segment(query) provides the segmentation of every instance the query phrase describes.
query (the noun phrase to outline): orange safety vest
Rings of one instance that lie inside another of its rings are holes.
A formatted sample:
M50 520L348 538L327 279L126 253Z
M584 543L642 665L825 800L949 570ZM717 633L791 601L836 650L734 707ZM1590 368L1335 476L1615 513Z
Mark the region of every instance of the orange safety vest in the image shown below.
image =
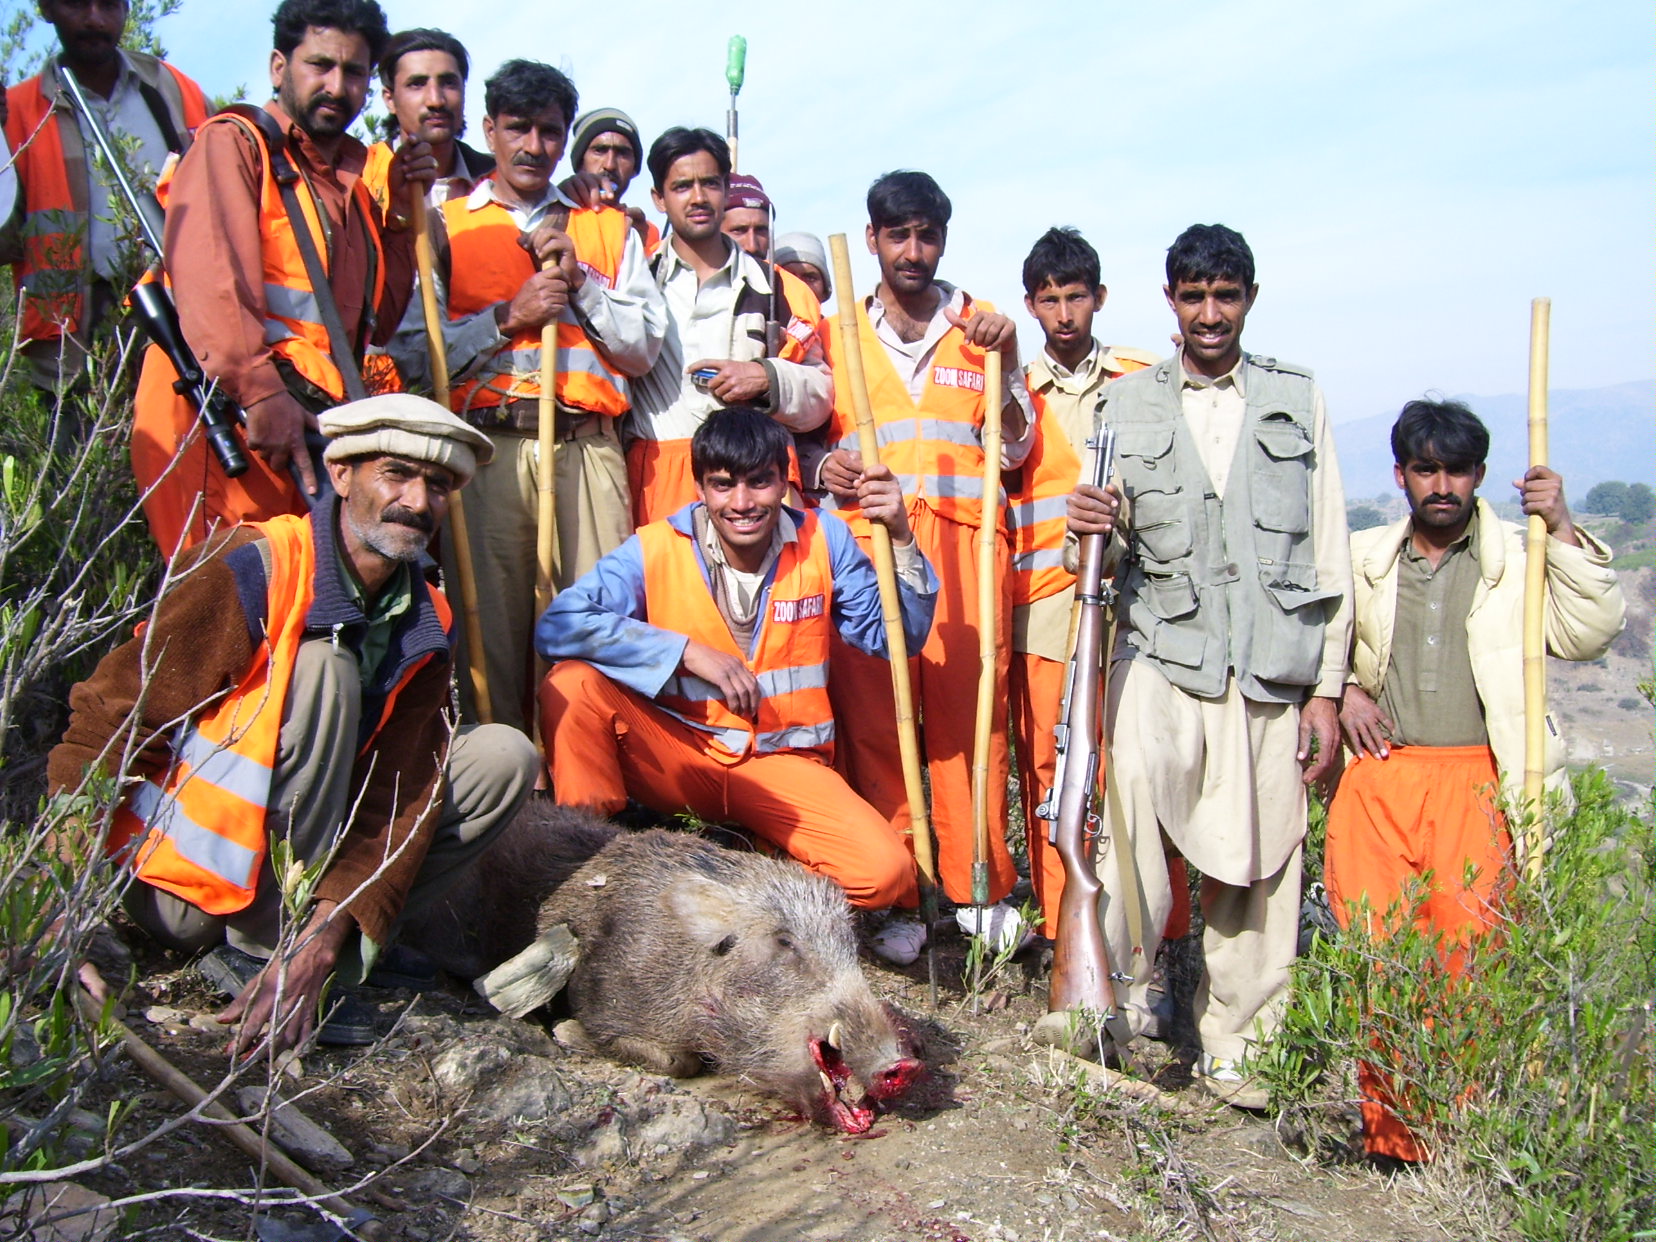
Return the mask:
M344 379L331 357L328 336L292 225L275 179L263 134L253 122L229 111L209 118L206 124L227 123L238 125L251 136L263 171L259 208L263 289L265 306L264 339L274 354L284 357L297 373L340 402L347 397ZM368 190L359 177L352 190L341 235L358 228L369 237L375 254L369 270L373 285L366 303L370 309L378 306L384 291L385 261ZM302 176L295 187L308 230L326 269L329 259L317 203ZM165 207L171 182L170 168L159 181L156 192Z
M1005 513L1012 540L1012 601L1014 607L1052 596L1073 585L1077 578L1062 563L1067 526L1067 497L1074 491L1082 465L1063 428L1040 393L1030 393L1037 418L1035 439L1028 457L1021 466L1016 486L1009 488Z
M77 175L71 176L58 112L73 116L66 98L59 109L43 88L43 75L34 76L6 91L9 114L4 129L14 157L23 199L21 230L22 255L14 266L14 281L25 292L18 334L26 340L53 340L81 329L90 280L85 251L89 220L86 154L83 149L76 155ZM206 121L207 105L200 86L165 62L155 62L165 69L163 96L178 128L192 131ZM72 141L80 146L78 127Z
M467 199L453 199L442 206L449 242L448 314L454 321L512 299L535 272L534 258L519 243L521 232L508 210L493 200L474 210ZM556 397L561 405L614 417L630 409L628 378L603 355L572 316L561 317L556 325ZM451 404L457 413L496 406L505 401L540 396L541 330L534 327L515 336L486 363L481 374L452 387ZM611 289L618 280L630 222L628 215L612 207L571 210L565 230L575 245L576 260L588 277Z
M1015 608L1055 595L1073 585L1077 578L1062 566L1067 524L1067 500L1081 477L1082 463L1062 424L1049 410L1044 393L1031 387L1030 397L1037 416L1037 434L1031 453L1021 467L1016 485L1008 491L1006 521L1012 537L1012 599ZM1151 356L1135 350L1111 354L1119 370L1107 373L1106 384L1126 374L1152 365Z
M733 764L751 755L791 751L812 752L831 764L835 724L827 689L833 581L827 538L814 514L807 513L799 526L797 540L783 545L771 582L762 595L753 652L740 652L713 598L694 538L663 519L638 529L643 555L647 621L652 625L681 634L743 660L754 673L763 692L756 722L730 711L719 689L685 672L674 672L656 698L657 705L705 737L704 752L721 763Z
M934 352L919 404L915 403L875 334L863 304L856 308L862 358L882 461L895 474L910 505L921 500L938 515L970 527L981 526L984 456L980 436L984 412L984 350L966 343L962 331L953 327L941 338ZM836 384L828 436L830 448L861 451L848 384ZM822 506L838 510L858 535L868 534L868 524L854 504L847 504L829 493ZM967 299L961 317L994 311L990 302ZM823 333L832 348L838 348L837 333Z
M228 695L180 728L171 743L173 762L162 780L144 780L117 806L105 851L133 868L138 878L216 916L234 913L251 904L268 842L266 822L286 695L314 594L315 560L311 519L285 515L252 525L267 542L267 635L239 683ZM362 749L366 750L389 718L396 700L429 655L413 663L386 698L380 719ZM451 611L440 591L429 591L443 629L452 629Z

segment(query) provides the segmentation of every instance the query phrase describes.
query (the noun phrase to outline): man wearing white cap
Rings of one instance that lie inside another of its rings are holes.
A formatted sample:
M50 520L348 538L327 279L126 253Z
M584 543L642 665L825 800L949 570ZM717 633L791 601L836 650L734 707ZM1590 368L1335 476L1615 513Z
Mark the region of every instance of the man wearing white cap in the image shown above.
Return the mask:
M779 267L793 274L806 284L824 308L832 296L831 271L824 244L816 235L801 231L784 233L776 239L772 260Z
M216 534L174 575L144 631L105 658L71 693L72 721L48 762L51 789L75 791L94 766L113 771L126 791L113 816L104 851L135 874L124 899L132 920L162 943L187 952L218 945L203 963L204 974L236 997L219 1021L241 1023L232 1049L246 1053L268 1025L278 1050L308 1039L330 974L363 976L403 916L432 900L510 819L532 788L537 760L529 740L505 725L453 730L445 716L451 681L451 612L440 591L428 584L426 546L446 514L449 498L493 452L488 438L428 399L391 393L351 403L320 415L330 490L307 517L283 515ZM321 864L300 932L286 937L272 852L279 843L302 865ZM369 1043L375 1034L346 1001L322 1026L324 1042Z

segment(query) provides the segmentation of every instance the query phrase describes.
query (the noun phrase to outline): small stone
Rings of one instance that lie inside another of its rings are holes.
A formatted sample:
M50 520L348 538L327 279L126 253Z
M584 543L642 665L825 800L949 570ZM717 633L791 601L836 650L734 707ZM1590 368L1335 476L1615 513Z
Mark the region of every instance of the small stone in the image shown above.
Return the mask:
M144 1020L154 1025L184 1024L189 1021L190 1015L184 1011L174 1007L162 1005L149 1006L143 1013Z
M584 1234L597 1235L602 1231L610 1218L609 1208L603 1200L599 1200L588 1207L582 1212L578 1220L578 1227Z
M474 1175L482 1168L482 1161L472 1149L461 1149L455 1156L452 1162L454 1168L467 1175Z
M585 1208L597 1200L597 1191L595 1186L587 1184L560 1189L555 1192L558 1200L571 1209Z
M28 1236L33 1242L106 1242L114 1237L120 1214L105 1207L110 1199L72 1182L50 1182L27 1191L27 1213L31 1223L50 1219L50 1223L33 1223Z
M313 1121L295 1106L278 1095L270 1096L261 1087L249 1086L237 1092L237 1102L243 1113L258 1118L266 1108L271 1108L271 1136L279 1146L312 1172L325 1175L340 1172L354 1165L355 1157L327 1131Z

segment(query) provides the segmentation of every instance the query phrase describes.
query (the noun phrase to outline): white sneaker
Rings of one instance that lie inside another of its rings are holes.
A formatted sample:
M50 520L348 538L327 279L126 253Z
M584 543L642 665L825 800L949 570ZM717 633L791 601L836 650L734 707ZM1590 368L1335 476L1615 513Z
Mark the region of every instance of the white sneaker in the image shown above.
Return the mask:
M923 923L896 918L892 918L871 938L870 945L874 952L884 959L896 965L905 966L912 964L919 956L927 941L927 931Z
M1003 901L988 907L964 906L958 907L955 914L957 925L966 936L985 936L990 950L997 953L1016 952L1034 941L1035 933L1024 922L1020 911Z
M1199 1060L1197 1082L1209 1094L1233 1107L1249 1111L1265 1111L1269 1103L1269 1090L1247 1071L1240 1061L1202 1054Z

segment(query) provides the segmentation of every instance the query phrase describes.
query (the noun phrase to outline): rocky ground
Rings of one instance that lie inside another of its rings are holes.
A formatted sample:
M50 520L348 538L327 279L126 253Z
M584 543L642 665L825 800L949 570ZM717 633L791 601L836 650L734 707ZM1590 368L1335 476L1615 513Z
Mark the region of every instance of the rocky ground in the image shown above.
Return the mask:
M1479 1236L1446 1220L1443 1194L1410 1175L1389 1175L1324 1144L1317 1163L1265 1119L1213 1103L1189 1079L1190 1051L1150 1044L1140 1069L1167 1090L1165 1105L1148 1105L1108 1089L1078 1063L1030 1044L1025 1033L1044 1010L1045 963L1036 951L1012 962L979 990L975 1015L963 980L964 942L947 930L940 937L940 1004L929 1008L924 960L903 971L870 963L874 988L915 1017L932 1075L867 1135L851 1139L803 1123L731 1079L670 1080L639 1073L560 1045L552 1022L504 1020L460 986L425 993L373 992L387 1036L370 1052L313 1052L278 1085L330 1137L307 1140L308 1163L334 1189L381 1174L353 1196L381 1219L384 1238L408 1241L540 1242L594 1238L659 1242L776 1242L783 1239L955 1242L1145 1239L1418 1240ZM258 1238L268 1242L315 1242L340 1236L303 1210L280 1206L254 1215L244 1203L201 1197L203 1189L253 1185L251 1163L206 1128L181 1126L79 1183L110 1198L169 1191L102 1233L102 1237ZM204 1086L225 1073L222 1032L210 1021L217 1004L188 967L157 953L138 962L144 981L126 1002L131 1028ZM120 1058L111 1060L107 1093L132 1105L119 1138L154 1129L180 1113L176 1101ZM243 1075L240 1102L255 1110L264 1075ZM1333 1128L1350 1132L1355 1114L1331 1102Z

